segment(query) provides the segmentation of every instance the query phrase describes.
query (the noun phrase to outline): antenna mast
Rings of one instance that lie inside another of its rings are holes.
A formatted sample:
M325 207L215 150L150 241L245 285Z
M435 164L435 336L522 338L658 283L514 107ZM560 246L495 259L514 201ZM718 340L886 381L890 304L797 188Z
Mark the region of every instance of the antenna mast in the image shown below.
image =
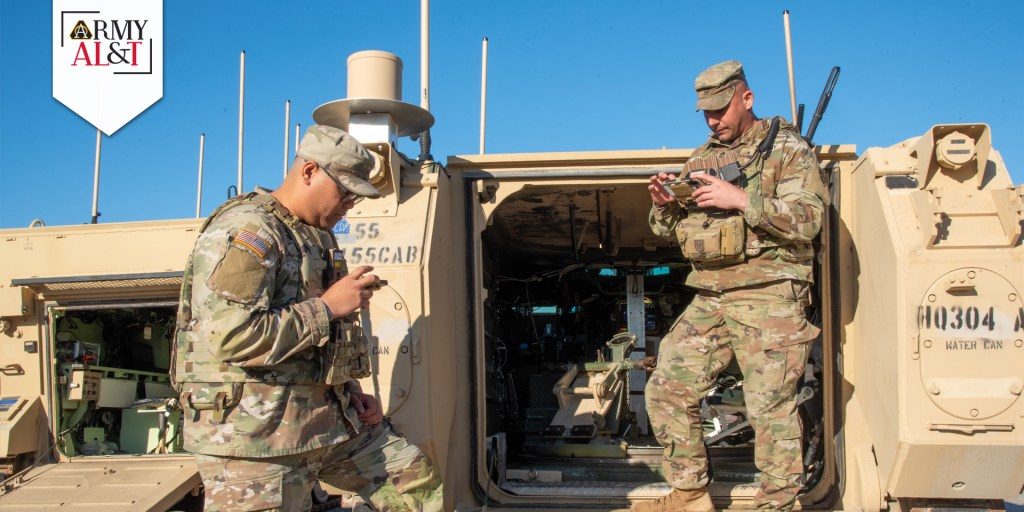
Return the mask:
M240 70L239 95L238 141L237 164L237 174L236 193L240 195L243 189L243 159L244 123L244 99L245 77L245 52L243 49L240 54Z
M421 97L420 106L424 109L429 111L429 13L429 0L421 0Z
M484 155L485 151L486 112L487 80L488 56L488 38L483 36L482 45L482 64L481 87L480 114L480 130L479 153Z
M200 218L201 214L202 191L203 187L204 158L205 144L205 134L201 134L199 141L198 173L197 195L196 204L196 213L195 211L196 218Z
M290 100L286 100L285 105L285 117L284 121L283 144L284 142L282 169L283 177L286 177L288 172L289 140L290 116Z
M798 117L796 97L793 58L790 23L790 14L788 10L784 10L783 15L785 37L790 98L791 104L791 114L792 112L791 122L796 125Z
M429 104L429 0L421 0L421 108L429 112L430 109ZM420 153L417 158L424 162L433 162L433 157L430 152L431 144L431 139L429 127L419 135Z
M96 136L95 156L94 165L94 178L92 198L92 207L91 224L98 224L98 218L100 214L98 210L98 199L99 185L100 169L101 147L102 133L97 127Z

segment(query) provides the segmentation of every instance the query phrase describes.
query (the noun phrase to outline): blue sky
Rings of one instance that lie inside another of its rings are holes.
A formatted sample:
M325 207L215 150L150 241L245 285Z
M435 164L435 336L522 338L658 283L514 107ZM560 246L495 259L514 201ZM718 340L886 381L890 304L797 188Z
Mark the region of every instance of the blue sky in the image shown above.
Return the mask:
M813 109L831 65L843 67L836 93L814 140L819 143L855 143L859 150L888 145L919 135L935 123L987 122L1016 184L1024 181L1024 105L1016 93L1024 79L1024 2L860 2L844 8L836 2L734 2L710 11L693 2L532 1L432 1L431 108L438 121L432 132L434 157L478 151L480 40L489 37L488 153L695 147L707 136L702 117L693 110L692 77L709 64L731 58L743 60L760 115L790 115L781 11L791 9L798 99ZM203 214L210 213L236 179L238 51L247 50L245 188L277 185L281 172L283 103L291 99L293 121L308 127L315 106L345 96L345 57L358 50L381 49L396 52L405 62L404 99L418 104L419 68L419 1L307 2L165 0L165 86L163 99L103 143L100 201L101 222L194 217L198 134L207 133ZM95 129L51 97L51 3L37 0L0 0L0 227L23 227L36 217L54 225L89 222ZM416 144L404 138L398 148L415 157Z

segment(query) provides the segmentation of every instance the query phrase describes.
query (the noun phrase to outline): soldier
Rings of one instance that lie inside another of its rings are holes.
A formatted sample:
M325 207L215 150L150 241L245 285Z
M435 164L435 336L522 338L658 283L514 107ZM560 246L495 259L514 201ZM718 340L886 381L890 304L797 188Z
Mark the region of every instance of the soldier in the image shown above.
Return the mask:
M366 265L348 273L330 230L360 199L379 197L379 192L366 180L373 165L371 155L345 131L315 124L306 132L282 187L270 193L260 191L236 197L218 208L204 223L185 271L174 351L173 377L185 415L184 444L195 455L205 488L206 511L253 510L310 510L311 490L317 479L360 494L382 511L441 510L442 487L433 463L414 445L410 444L384 420L377 399L361 392L356 379L369 376L367 346L354 313L368 306L377 278Z
M815 154L793 126L778 118L760 120L753 112L754 94L747 85L740 61L726 61L707 68L696 77L697 105L712 132L708 141L694 152L684 169L697 187L690 198L669 195L661 184L676 177L668 173L652 176L648 187L653 203L649 223L658 236L676 238L693 268L685 283L698 293L661 342L657 366L646 388L647 405L656 436L664 448L663 469L674 491L657 501L635 504L634 510L715 510L707 490L709 475L701 424L700 399L708 393L716 377L735 357L744 376L744 394L749 420L755 431L755 462L761 473L761 487L755 498L758 509L791 510L802 482L801 429L796 411L795 389L806 362L809 346L820 330L806 320L814 253L812 242L820 230L826 195ZM743 171L734 184L699 169L728 167Z

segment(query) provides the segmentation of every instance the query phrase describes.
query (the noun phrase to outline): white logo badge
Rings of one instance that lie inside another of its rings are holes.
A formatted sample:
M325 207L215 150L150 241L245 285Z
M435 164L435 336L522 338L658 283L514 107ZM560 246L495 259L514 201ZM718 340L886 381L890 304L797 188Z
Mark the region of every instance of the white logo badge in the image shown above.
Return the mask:
M163 89L163 0L53 0L53 97L109 136L118 130L162 97Z

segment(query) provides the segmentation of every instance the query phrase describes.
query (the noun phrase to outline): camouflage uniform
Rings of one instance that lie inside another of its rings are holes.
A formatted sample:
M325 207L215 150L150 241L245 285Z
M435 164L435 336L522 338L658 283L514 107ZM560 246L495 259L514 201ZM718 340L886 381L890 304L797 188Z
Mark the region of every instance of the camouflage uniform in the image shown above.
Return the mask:
M318 477L363 496L380 510L441 510L441 485L434 466L424 454L385 424L364 428L350 402L346 385L351 379L368 376L365 339L350 319L334 319L320 295L332 282L330 250L338 248L332 234L299 221L269 194L253 193L230 201L215 211L205 223L186 268L175 345L173 377L186 415L184 431L185 449L195 453L206 490L206 510L309 510L311 489Z
M699 292L660 343L658 364L646 388L647 405L656 436L664 448L664 472L669 483L677 489L694 490L706 487L709 480L700 413L700 399L708 393L718 373L735 357L744 375L743 387L748 416L755 433L755 462L761 473L761 488L755 500L760 509L790 510L802 482L801 429L796 411L796 385L805 365L809 343L820 331L804 318L812 279L813 240L820 229L826 195L815 155L792 126L784 121L768 157L759 156L744 172L748 202L745 213L685 209L675 202L651 210L650 223L655 234L683 241L727 221L731 213L745 235L737 260L723 263L695 263L685 283ZM713 138L693 153L692 159L734 158L743 164L756 154L756 147L768 132L769 120L761 120L728 145Z
M210 512L271 509L303 511L311 509L311 487L316 480L360 494L380 510L442 510L441 484L434 467L416 446L409 444L386 423L372 427L339 444L292 455L268 458L232 458L196 454L197 463L204 482L207 497L204 510Z

